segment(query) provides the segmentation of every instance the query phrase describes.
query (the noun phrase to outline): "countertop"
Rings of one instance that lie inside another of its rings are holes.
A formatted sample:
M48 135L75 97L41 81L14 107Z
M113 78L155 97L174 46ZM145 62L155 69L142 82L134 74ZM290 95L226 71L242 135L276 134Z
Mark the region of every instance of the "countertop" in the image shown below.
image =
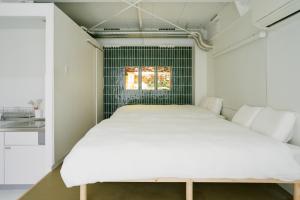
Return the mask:
M40 132L45 130L45 122L44 120L30 119L28 120L9 121L0 121L0 132Z

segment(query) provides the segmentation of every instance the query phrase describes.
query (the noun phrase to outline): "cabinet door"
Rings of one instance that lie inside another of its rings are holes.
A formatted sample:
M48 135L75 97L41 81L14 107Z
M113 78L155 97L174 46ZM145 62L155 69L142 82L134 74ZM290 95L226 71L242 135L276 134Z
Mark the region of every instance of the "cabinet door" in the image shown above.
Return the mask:
M4 152L5 150L5 184L34 184L38 182L46 173L45 166L45 151L44 146L6 146Z
M18 145L22 146L33 145L38 145L38 132L6 132L5 135L4 144L7 146L14 146Z
M4 133L0 132L0 184L4 184Z

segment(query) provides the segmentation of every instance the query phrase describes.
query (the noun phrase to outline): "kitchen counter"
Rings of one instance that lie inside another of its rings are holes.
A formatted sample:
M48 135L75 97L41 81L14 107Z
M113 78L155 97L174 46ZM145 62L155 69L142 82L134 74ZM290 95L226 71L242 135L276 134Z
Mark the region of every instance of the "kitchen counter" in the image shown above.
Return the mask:
M0 132L41 132L45 130L45 122L44 120L40 120L31 119L29 120L8 121L0 121Z

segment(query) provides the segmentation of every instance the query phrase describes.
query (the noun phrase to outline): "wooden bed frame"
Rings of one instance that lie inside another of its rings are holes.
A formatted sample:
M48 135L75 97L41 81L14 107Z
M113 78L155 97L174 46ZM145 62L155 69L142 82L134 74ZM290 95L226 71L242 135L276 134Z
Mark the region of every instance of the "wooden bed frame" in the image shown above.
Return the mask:
M291 182L278 180L276 179L189 179L169 178L159 178L155 179L144 180L130 181L119 181L122 182L182 182L186 183L186 200L193 200L193 183L201 183L199 182L206 183L281 183L294 184L294 192L293 199L296 200L300 200L300 180L298 181ZM80 200L88 200L87 197L87 185L81 185L80 188Z

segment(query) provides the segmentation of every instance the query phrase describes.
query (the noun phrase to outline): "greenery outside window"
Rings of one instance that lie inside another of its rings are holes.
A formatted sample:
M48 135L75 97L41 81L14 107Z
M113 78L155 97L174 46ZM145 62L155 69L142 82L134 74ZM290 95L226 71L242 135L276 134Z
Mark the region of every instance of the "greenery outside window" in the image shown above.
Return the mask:
M139 88L139 68L137 67L125 67L125 86L126 90L138 90Z
M125 86L126 90L139 90L140 88L143 90L170 90L171 88L171 77L172 75L170 66L156 66L158 67L150 66L142 66L141 68L137 67L136 67L129 66L125 67Z
M143 66L142 69L142 90L155 90L155 67L151 66L149 67Z
M164 67L160 66L158 67L157 68L157 89L160 90L170 90L171 86L171 68L169 67Z

